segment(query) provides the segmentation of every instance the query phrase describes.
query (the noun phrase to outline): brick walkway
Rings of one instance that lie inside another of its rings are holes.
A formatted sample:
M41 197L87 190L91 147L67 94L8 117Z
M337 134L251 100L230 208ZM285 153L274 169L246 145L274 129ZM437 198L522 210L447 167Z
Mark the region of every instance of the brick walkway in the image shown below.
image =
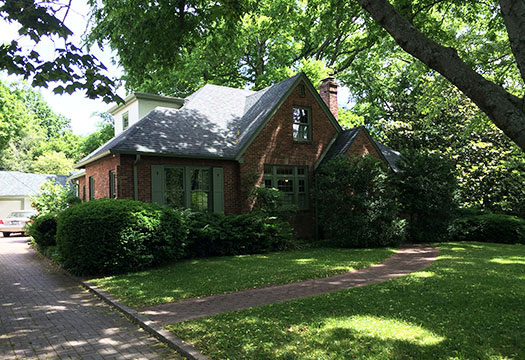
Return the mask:
M141 312L154 321L163 324L170 324L196 318L209 316L229 311L244 309L255 306L264 305L332 292L338 290L367 285L399 277L426 268L437 256L437 249L429 246L416 245L400 249L397 253L381 264L352 272L319 279L282 285L243 291L195 299L191 299L178 302L143 308Z
M138 328L93 295L82 289L72 280L56 271L33 251L29 249L26 243L27 238L17 237L4 238L0 236L0 359L181 359L178 355Z

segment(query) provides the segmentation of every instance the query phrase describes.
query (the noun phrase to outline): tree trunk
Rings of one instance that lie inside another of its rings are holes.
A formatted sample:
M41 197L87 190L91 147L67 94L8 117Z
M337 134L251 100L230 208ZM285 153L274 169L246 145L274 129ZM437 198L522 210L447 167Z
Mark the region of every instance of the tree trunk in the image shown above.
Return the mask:
M417 30L410 22L398 13L388 0L358 0L361 6L391 35L401 48L441 74L457 87L476 104L503 132L525 152L525 101L509 93L498 85L487 80L476 72L460 59L455 49L443 46L430 39ZM500 0L501 3L512 3L516 0ZM518 64L525 63L525 58L519 58ZM514 26L519 23L519 19L514 18ZM523 54L514 52L516 58ZM509 31L509 37L514 35Z

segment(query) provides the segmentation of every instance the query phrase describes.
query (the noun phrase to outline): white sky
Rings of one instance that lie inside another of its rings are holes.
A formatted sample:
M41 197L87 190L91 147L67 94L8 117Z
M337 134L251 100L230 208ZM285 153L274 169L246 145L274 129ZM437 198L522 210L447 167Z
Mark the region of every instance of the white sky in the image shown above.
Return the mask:
M78 91L70 95L66 94L58 95L53 93L52 89L55 84L51 83L51 89L43 88L37 88L54 111L63 115L70 119L73 132L79 135L86 135L93 132L98 119L91 115L95 112L101 112L106 111L110 108L112 104L107 104L100 100L92 100L86 97L83 91ZM81 37L84 33L87 25L89 7L85 0L74 0L70 11L65 22L66 26L73 32L73 43L78 46L81 42ZM111 59L116 54L112 54L109 48L101 50L95 47L91 49L91 54L95 55L108 69L108 73L110 77L117 78L121 75L122 71L118 65L113 65ZM9 42L19 37L17 25L0 22L0 43ZM37 45L36 50L46 58L52 58L55 45L50 41L44 41ZM338 96L339 107L346 107L349 94L349 89L344 87L339 87ZM0 73L0 80L5 81L21 81L22 77L9 76L5 71ZM126 94L122 87L117 93L122 97ZM29 48L33 46L32 42L28 41L24 45Z

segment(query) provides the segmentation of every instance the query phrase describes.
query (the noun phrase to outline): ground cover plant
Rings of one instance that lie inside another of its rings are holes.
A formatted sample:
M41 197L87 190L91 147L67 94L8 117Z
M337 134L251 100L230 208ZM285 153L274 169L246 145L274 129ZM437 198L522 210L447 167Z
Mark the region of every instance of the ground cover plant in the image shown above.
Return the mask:
M426 269L407 276L369 286L341 291L330 294L218 315L214 317L177 324L167 328L215 359L432 359L519 359L525 354L525 313L522 308L525 295L525 246L463 242L438 244L440 258Z
M247 255L188 260L183 261L159 268L140 272L95 279L91 281L128 305L138 307L175 301L187 298L199 297L276 284L281 284L328 276L370 266L383 261L394 253L394 249L345 249L312 248L308 249L256 255Z

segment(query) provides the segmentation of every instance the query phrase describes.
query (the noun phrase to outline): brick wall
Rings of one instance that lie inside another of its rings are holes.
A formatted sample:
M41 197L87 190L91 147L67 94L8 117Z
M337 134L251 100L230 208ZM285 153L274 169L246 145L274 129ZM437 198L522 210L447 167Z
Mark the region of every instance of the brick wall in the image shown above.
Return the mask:
M346 157L352 157L350 156L357 157L367 155L371 155L381 160L384 160L378 152L376 148L364 131L360 131L346 154Z
M84 199L88 200L89 198L87 185L85 176L76 179L78 186L78 196L82 199L86 198Z
M151 201L152 196L151 191L151 165L173 165L190 166L219 167L223 167L224 183L224 211L228 214L234 213L235 214L240 212L239 199L239 164L234 161L230 161L166 157L142 156L137 166L138 190L139 188L138 196L141 201ZM133 164L135 160L135 156L128 156L122 155L120 168L124 179L131 175L131 180L125 182L133 184ZM128 197L133 197L133 186L128 190L123 192ZM122 185L123 190L125 185Z
M242 211L246 212L253 206L246 195L253 187L262 184L264 169L264 164L279 164L309 166L309 176L308 183L311 189L313 182L313 168L316 162L326 149L336 134L336 129L310 92L306 91L305 95L301 96L299 86L297 86L254 140L243 155L243 161L240 165L241 195ZM307 106L311 108L312 122L312 141L306 143L294 141L293 136L293 122L292 115L294 106ZM301 223L298 227L311 236L313 232L313 211L300 211L295 222ZM311 208L313 204L311 198L309 202Z
M85 182L86 188L86 200L89 200L89 178L93 175L95 182L95 199L104 198L109 198L109 170L115 170L117 179L120 178L116 167L119 165L120 157L117 153L117 155L110 155L90 164L86 168ZM118 179L117 181L117 195L118 193ZM82 198L82 189L80 195Z

